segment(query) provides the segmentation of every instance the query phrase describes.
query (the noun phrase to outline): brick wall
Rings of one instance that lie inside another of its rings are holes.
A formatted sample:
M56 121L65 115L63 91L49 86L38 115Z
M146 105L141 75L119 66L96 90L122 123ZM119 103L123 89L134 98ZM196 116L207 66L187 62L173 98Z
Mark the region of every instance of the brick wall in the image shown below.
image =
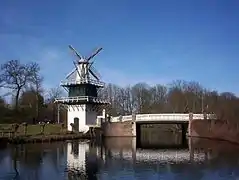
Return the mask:
M202 137L215 139L226 140L232 142L239 143L239 124L235 123L236 124L231 123L229 124L223 121L219 120L191 120L190 123L191 132L189 132L189 136L196 137Z
M136 123L133 121L128 121L126 122L106 122L102 124L103 135L106 137L135 137L136 135Z

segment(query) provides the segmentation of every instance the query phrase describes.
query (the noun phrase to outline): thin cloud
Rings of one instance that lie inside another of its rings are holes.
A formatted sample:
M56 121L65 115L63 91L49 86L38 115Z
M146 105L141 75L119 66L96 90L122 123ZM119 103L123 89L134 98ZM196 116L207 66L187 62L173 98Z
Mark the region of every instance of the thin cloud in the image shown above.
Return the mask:
M155 76L150 76L144 73L142 73L142 76L136 75L134 73L130 72L121 71L117 69L100 68L99 71L102 75L103 82L104 81L108 83L113 83L118 85L124 87L128 85L133 85L140 82L144 82L150 85L161 84L165 85L172 81L172 79L168 78L161 77Z

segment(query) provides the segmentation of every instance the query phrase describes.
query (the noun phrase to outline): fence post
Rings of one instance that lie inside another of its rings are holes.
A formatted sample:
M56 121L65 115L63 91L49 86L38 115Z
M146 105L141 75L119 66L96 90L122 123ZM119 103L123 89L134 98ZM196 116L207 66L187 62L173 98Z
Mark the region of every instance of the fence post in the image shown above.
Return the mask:
M204 112L203 115L204 120L207 120L208 118L208 116L206 112Z
M119 117L119 122L122 122L123 116L121 114Z
M111 117L108 113L107 115L107 119L106 117L108 123L111 123Z
M132 121L136 121L136 114L134 113L132 113Z

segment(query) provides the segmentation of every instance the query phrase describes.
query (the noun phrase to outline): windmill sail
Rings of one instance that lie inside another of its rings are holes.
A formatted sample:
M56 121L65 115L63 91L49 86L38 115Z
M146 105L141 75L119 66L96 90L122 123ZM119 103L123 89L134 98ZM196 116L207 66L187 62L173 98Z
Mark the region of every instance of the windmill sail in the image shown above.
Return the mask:
M99 79L90 68L89 71L92 75L94 78L95 76L95 79L99 80Z
M92 55L87 58L87 62L88 61L97 55L103 48L98 48Z
M78 73L76 68L74 68L74 69L71 73L67 75L65 82L69 83L74 82L76 81Z
M69 47L79 59L82 59L82 57L70 44Z
M97 70L92 66L91 66L89 70L92 75L95 77L96 75L97 79L96 77L97 80L101 79L101 77ZM94 74L95 75L93 75L93 74Z
M101 76L100 75L94 67L92 67L93 63L93 61L89 61L93 58L104 48L100 48L96 49L92 55L87 58L84 57L79 53L70 45L69 46L70 50L72 51L77 58L78 59L77 61L73 61L73 63L75 67L72 72L71 72L67 75L66 80L61 82L61 85L66 87L72 84L76 84L93 83L98 86L101 87L105 86L103 85L105 84L100 81Z
M73 62L74 65L77 72L79 76L80 77L81 77L80 72L79 74L78 68L75 62Z
M68 79L71 75L72 77L72 75L76 70L76 68L74 69L68 74L67 73L66 79Z

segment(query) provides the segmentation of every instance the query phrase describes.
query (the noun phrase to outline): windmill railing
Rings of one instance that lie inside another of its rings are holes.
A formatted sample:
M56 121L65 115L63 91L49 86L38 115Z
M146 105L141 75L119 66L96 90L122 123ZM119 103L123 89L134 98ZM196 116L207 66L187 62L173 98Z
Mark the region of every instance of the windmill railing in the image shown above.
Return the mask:
M108 101L103 99L97 98L99 97L85 96L77 96L73 97L66 97L56 98L54 102L57 103L70 103L85 102L103 103L108 103Z
M103 82L91 79L83 79L81 80L67 80L61 81L60 85L63 86L71 85L84 84L89 83L102 87L106 84Z

